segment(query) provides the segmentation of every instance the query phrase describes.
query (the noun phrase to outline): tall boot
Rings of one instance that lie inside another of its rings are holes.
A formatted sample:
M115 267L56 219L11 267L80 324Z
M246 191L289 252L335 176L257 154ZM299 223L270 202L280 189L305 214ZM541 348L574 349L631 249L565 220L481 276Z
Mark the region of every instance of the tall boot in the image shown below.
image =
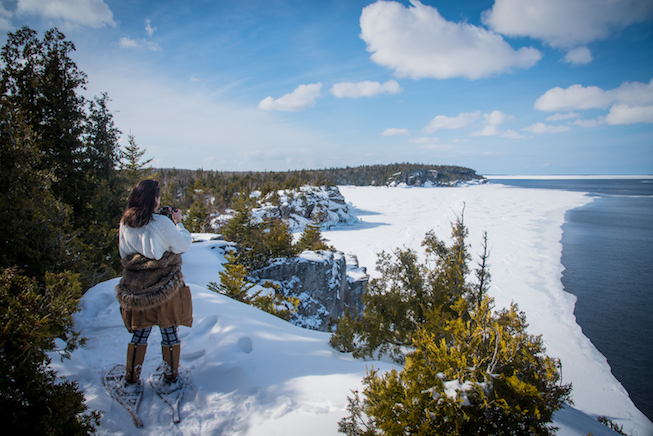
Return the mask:
M147 347L147 344L140 344L128 343L127 359L125 377L125 381L128 383L135 383L139 381Z
M181 344L176 344L172 345L162 345L162 353L163 359L166 364L166 368L164 376L168 383L173 383L177 380L179 362L180 356L180 348Z

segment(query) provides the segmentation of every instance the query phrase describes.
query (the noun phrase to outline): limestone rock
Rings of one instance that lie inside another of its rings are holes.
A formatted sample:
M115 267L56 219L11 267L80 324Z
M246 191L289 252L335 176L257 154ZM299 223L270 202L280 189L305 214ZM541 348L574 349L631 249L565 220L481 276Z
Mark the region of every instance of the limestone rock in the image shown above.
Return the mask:
M300 301L298 312L291 320L293 324L307 328L323 331L328 331L330 323L336 320L348 306L361 314L363 307L361 296L366 292L366 284L369 279L365 268L358 267L358 262L355 256L336 251L306 251L295 258L280 259L268 266L253 273L252 278L259 282L271 281L280 286L285 295L297 297Z

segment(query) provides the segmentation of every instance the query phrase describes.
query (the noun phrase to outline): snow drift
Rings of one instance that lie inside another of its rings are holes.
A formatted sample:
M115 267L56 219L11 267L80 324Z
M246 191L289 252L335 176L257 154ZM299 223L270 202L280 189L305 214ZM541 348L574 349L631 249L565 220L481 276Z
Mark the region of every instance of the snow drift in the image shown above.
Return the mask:
M359 389L366 370L372 367L385 371L396 365L383 362L359 361L328 347L329 334L297 327L270 315L207 290L206 283L219 280L225 241L198 241L183 257L185 278L193 293L195 322L192 328L181 327L182 363L191 370L192 381L181 408L182 423L174 426L169 408L147 387L139 410L146 427L137 430L127 412L111 398L102 385L101 373L117 363L122 363L130 336L123 325L113 290L118 278L98 285L84 294L75 321L76 329L89 339L86 346L73 352L71 360L60 361L54 353L52 366L63 376L77 381L85 393L89 408L104 412L98 434L271 435L337 435L337 422L346 415L347 396L351 389ZM471 253L480 253L481 232L488 231L493 282L490 292L500 308L515 300L528 317L531 333L543 335L549 355L562 359L564 382L573 382L575 406L558 411L554 424L560 427L559 436L616 434L596 421L596 415L605 415L624 426L624 430L634 436L653 435L653 425L631 402L627 393L611 373L606 360L583 334L573 315L574 297L564 292L561 285L560 242L565 211L592 201L580 193L559 191L509 188L499 185L482 185L462 188L408 189L340 187L341 191L361 220L324 233L333 246L356 255L372 276L377 252L403 246L418 249L426 231L433 229L438 237L448 242L451 221L464 210L465 222L470 231ZM160 362L159 332L154 328L142 373L147 377Z

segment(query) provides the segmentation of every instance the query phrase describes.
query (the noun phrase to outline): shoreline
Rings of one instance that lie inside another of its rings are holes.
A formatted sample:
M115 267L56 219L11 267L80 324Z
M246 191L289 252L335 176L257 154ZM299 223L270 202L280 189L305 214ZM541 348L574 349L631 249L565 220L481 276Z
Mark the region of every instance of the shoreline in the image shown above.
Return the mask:
M567 211L594 201L582 192L516 187L498 184L486 184L450 189L426 188L339 187L346 200L359 210L355 213L362 219L360 224L325 232L325 237L338 249L356 254L361 265L374 277L375 253L404 245L422 252L420 245L426 231L433 229L439 239L450 242L450 223L461 210L465 210L465 223L469 231L470 254L476 259L483 231L487 231L491 248L490 263L492 286L490 291L497 308L508 307L513 300L527 316L531 334L543 334L548 356L560 358L563 364L563 380L574 384L573 396L576 408L588 414L607 416L624 426L625 431L643 436L653 432L653 424L634 404L623 386L612 374L606 359L583 333L574 316L576 296L564 290L562 283L562 229Z
M653 175L485 175L484 178L491 180L567 180L638 180L653 179Z

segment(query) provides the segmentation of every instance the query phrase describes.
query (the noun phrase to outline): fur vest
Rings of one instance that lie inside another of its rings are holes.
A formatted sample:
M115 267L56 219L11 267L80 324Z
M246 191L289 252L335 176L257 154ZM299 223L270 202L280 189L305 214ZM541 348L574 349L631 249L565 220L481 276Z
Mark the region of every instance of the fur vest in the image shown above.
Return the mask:
M162 304L173 297L184 284L181 269L182 262L181 255L166 252L160 260L150 259L139 254L134 254L122 259L123 275L115 290L122 309L143 310L153 308Z
M138 254L134 254L122 259L123 270L123 276L115 289L120 305L121 314L126 327L129 332L157 325L162 328L181 325L192 326L192 300L190 288L184 284L181 268L182 263L181 255L166 252L160 260L151 259Z

